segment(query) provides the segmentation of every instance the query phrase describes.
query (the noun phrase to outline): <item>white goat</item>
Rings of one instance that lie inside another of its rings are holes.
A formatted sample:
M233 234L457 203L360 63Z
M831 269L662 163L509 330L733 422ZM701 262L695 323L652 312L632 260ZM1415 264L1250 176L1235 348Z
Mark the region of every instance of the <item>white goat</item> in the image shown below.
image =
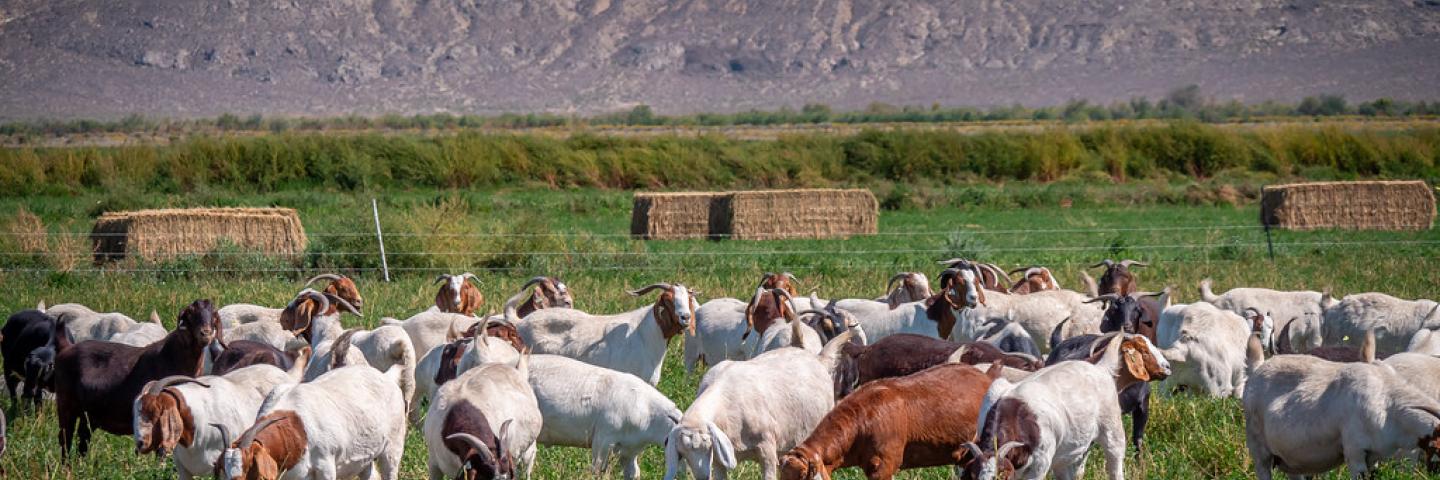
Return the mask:
M1184 386L1197 389L1212 397L1232 396L1239 398L1243 392L1247 374L1246 355L1247 340L1251 334L1250 322L1230 311L1220 309L1209 303L1198 302L1194 304L1170 306L1162 312L1157 332L1167 332L1163 335L1157 334L1157 345L1162 349L1163 357L1175 367L1175 373L1164 382L1168 386Z
M505 319L516 325L521 337L534 353L558 354L596 365L636 375L654 385L660 381L662 363L669 339L682 333L692 322L695 305L691 290L680 284L656 283L628 293L637 297L658 289L663 291L653 305L615 315L599 316L571 309L545 309L533 313L522 321L515 315L515 307L527 291L511 297L505 304Z
M1219 295L1211 292L1212 280L1207 278L1202 280L1199 287L1202 300L1224 310L1248 317L1247 310L1252 309L1266 314L1282 322L1298 319L1292 325L1289 339L1280 339L1277 331L1272 330L1270 338L1265 339L1268 346L1277 341L1289 341L1287 351L1307 351L1322 345L1321 322L1325 308L1335 301L1328 293L1309 291L1281 291L1263 288L1233 288Z
M1429 300L1405 300L1381 293L1364 293L1346 296L1324 311L1323 333L1325 345L1353 344L1359 341L1367 330L1373 329L1376 333L1377 351L1381 353L1393 353L1404 351L1412 337L1422 329L1440 328L1440 303Z
M115 335L134 329L138 324L135 320L123 314L114 312L106 313L98 313L84 305L71 303L55 305L43 310L47 314L52 317L58 322L64 322L73 342L77 343L87 340L99 340L110 341Z
M834 338L818 355L799 348L784 348L768 352L746 361L727 361L715 366L702 379L697 398L668 436L666 443L666 480L672 480L686 467L692 470L696 479L703 480L713 477L723 480L740 460L753 460L761 465L763 479L775 480L780 455L804 440L835 403L834 376L841 349L863 327L856 327Z
M713 299L702 304L696 309L694 326L695 334L684 339L684 362L687 374L693 373L696 366L702 363L712 366L726 360L743 360L753 348L747 349L746 341L741 339L746 328L747 303L741 300L727 297Z
M1246 386L1242 403L1246 426L1246 443L1260 480L1269 480L1275 467L1291 477L1320 474L1345 464L1353 479L1369 476L1374 461L1421 445L1426 456L1435 454L1440 446L1440 402L1410 385L1411 379L1398 374L1390 365L1379 363L1337 363L1306 355L1278 355L1254 369Z
M409 337L413 348L418 354L428 352L432 349L449 341L447 337L455 330L463 331L468 329L481 319L474 316L439 311L437 308L418 313L402 321L391 318L382 318L382 326L396 326L404 330Z
M415 394L411 402L410 419L412 423L418 424L422 418L421 404L432 400L439 386L437 377L443 369L451 369L447 380L476 366L485 363L515 363L520 355L509 341L485 335L482 329L477 337L462 339L435 347L418 361L415 372L416 381ZM479 345L476 339L483 338L484 345Z
M798 347L813 353L819 353L823 347L823 342L819 334L813 329L798 319L791 319L787 321L774 323L763 333L749 358L757 357L763 353L794 345L793 339L798 336L801 340Z
M139 347L144 347L162 339L169 333L161 322L157 312L152 310L149 322L139 322L125 330L121 331L110 337L108 341Z
M398 478L406 433L404 406L405 398L397 386L402 369L397 366L383 373L364 365L335 369L310 382L276 387L264 401L254 422L221 456L217 470L222 480L234 480L264 475L270 478L301 479L376 478L393 480Z
M254 365L232 371L222 376L207 376L196 378L176 376L148 383L133 403L133 431L138 453L153 453L162 456L172 451L177 475L182 480L210 476L221 452L229 446L223 432L240 432L253 423L264 399L278 385L299 383L308 355L306 351L297 358L295 365L288 373L270 365Z
M527 478L532 470L536 453L536 440L543 427L543 419L535 393L528 381L530 377L528 358L522 356L514 366L501 363L486 363L468 371L438 389L431 411L427 415L422 429L429 455L427 464L431 479L453 478L462 468L462 459L445 447L445 439L457 433L475 434L471 432L446 431L446 423L465 425L470 418L460 418L447 422L453 415L464 417L466 411L475 410L483 414L492 432L502 432L501 425L510 422L510 427L501 437L504 452L518 452Z
M417 360L408 336L400 327L384 326L368 331L356 329L341 332L338 317L316 317L312 322L312 348L315 354L305 372L305 380L310 381L337 367L358 365L362 361L379 371L389 370L393 366L399 366L400 372L397 385L405 395L406 411L414 407L409 403L415 396L415 369Z
M633 376L557 355L532 355L530 359L529 383L533 389L544 421L537 441L541 444L587 448L591 449L592 473L600 474L612 452L619 457L626 480L633 480L639 472L638 456L647 446L664 444L667 435L681 419L681 413L674 403L652 386Z

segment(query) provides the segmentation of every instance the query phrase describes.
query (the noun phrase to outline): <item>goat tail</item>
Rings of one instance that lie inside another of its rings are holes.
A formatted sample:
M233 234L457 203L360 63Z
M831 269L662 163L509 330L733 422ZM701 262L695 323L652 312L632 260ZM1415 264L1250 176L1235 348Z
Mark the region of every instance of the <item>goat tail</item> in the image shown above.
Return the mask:
M392 369L396 366L403 368L399 374L398 383L406 400L406 409L407 415L414 406L411 402L416 388L415 371L417 364L416 354L410 339L406 336L393 344L389 353L394 362Z
M1258 334L1252 334L1247 338L1246 355L1246 376L1253 376L1255 371L1264 364L1264 348L1261 340Z
M1208 303L1214 303L1219 300L1219 297L1213 293L1212 288L1213 279L1207 277L1199 282L1199 288L1202 300Z
M404 322L395 318L389 317L383 317L381 320L381 326L403 326Z
M504 304L503 311L505 320L513 325L519 326L521 319L518 315L517 310L518 306L523 298L531 292L523 289L508 298Z

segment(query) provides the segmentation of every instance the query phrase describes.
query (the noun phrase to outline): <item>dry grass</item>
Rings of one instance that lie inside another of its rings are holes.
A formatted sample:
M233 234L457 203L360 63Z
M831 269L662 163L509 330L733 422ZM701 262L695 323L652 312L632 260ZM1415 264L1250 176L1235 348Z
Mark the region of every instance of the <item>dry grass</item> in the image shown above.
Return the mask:
M1281 228L1303 230L1328 228L1388 230L1428 230L1433 223L1436 210L1436 200L1431 188L1423 181L1356 181L1352 182L1316 182L1269 186L1264 189L1261 214L1263 223Z
M204 254L227 242L242 248L276 255L293 256L303 253L308 242L296 210L285 208L197 208L193 209L167 209L126 212L107 212L96 220L92 236L98 260L121 259L127 256L136 256L149 260L162 260L183 256Z

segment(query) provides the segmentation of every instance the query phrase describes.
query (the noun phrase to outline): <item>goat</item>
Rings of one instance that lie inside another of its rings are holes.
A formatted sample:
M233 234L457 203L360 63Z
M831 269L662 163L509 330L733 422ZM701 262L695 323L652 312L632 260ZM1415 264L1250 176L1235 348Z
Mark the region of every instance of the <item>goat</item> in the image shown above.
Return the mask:
M505 318L517 327L521 336L535 353L559 354L600 366L636 375L654 385L660 381L662 363L669 339L684 332L691 324L695 303L693 296L699 293L679 284L657 283L629 292L633 296L640 296L656 290L662 291L653 305L615 315L598 316L571 309L549 309L537 311L521 322L514 311L522 292L505 303Z
M62 457L68 456L71 443L78 433L77 451L82 457L87 453L92 429L97 428L119 435L133 434L131 403L147 382L175 375L197 376L201 373L203 357L207 346L218 346L221 335L221 326L211 300L203 299L194 302L179 313L177 328L160 341L143 348L108 342L83 342L72 344L66 329L65 320L56 321L56 351L54 382Z
M979 341L993 345L1004 352L1024 354L1037 358L1043 357L1038 345L1026 330L1016 322L1008 321L1002 323L991 320L981 326L981 330L976 332ZM952 339L956 336L952 333Z
M256 365L236 370L222 376L189 377L175 376L147 383L139 396L133 400L134 436L137 456L152 453L161 458L172 453L178 478L187 479L204 476L212 472L214 464L228 444L215 429L204 428L208 425L223 425L232 431L242 430L253 422L266 396L278 385L299 383L308 351L297 360L298 368L283 370L270 365Z
M416 353L423 354L428 352L436 347L452 341L451 337L455 331L470 331L477 325L483 325L482 320L469 315L439 311L433 309L418 313L402 321L391 318L382 319L382 326L395 326L400 328L407 334Z
M726 360L743 360L751 350L746 348L749 343L741 339L749 325L746 319L748 312L747 303L736 298L716 298L701 304L695 311L694 334L686 338L684 344L684 363L687 374L693 373L698 364L713 365Z
M529 384L533 389L543 420L537 441L540 444L587 448L591 450L592 472L598 475L603 470L612 451L618 456L627 480L633 480L639 473L638 455L649 445L659 445L665 442L667 435L681 419L681 413L674 403L654 387L634 376L556 355L532 355L529 361Z
M317 317L312 323L312 328L315 332L312 343L315 354L315 361L311 362L305 372L305 381L312 381L331 369L362 363L381 371L389 370L393 365L401 368L398 386L405 395L407 414L414 405L410 401L415 398L415 370L417 359L409 338L402 328L391 326L382 326L370 331L355 329L340 332L338 317ZM359 359L353 352L359 352Z
M1337 363L1306 355L1278 355L1253 368L1242 399L1246 431L1246 443L1259 479L1269 480L1276 468L1293 478L1323 473L1343 464L1347 466L1353 479L1371 476L1374 461L1418 446L1426 458L1440 454L1440 402L1410 385L1412 381L1385 363Z
M53 375L56 353L55 320L41 310L23 310L10 315L0 332L0 355L3 359L3 371L6 387L13 404L22 398L17 395L17 386L23 379L24 385L23 396L37 407L41 400L43 390L53 390Z
M419 404L433 400L437 388L472 368L485 363L503 363L512 364L518 360L521 352L513 348L511 343L503 339L477 333L472 336L455 336L453 341L433 349L422 358L416 368L416 396L412 401L410 421L417 424L422 420Z
M1429 398L1440 400L1440 358L1427 354L1405 352L1393 355L1383 360L1383 364L1390 367L1413 388ZM1424 464L1429 472L1433 473L1440 469L1440 461L1436 461L1438 455L1421 450L1416 452L1417 460Z
M316 344L314 337L315 325L333 323L338 325L341 308L354 315L363 317L360 311L343 298L319 293L309 288L300 292L282 312L278 322L281 328L293 337L303 338L306 343ZM272 343L275 339L262 339L246 338L264 342L281 349L285 349L289 342L279 345Z
M747 358L754 358L766 352L790 346L796 346L812 353L818 353L823 347L823 341L820 335L811 327L792 314L786 323L777 323L772 325L761 335L755 349ZM852 324L851 328L857 326Z
M537 276L532 278L519 288L524 291L533 287L531 296L517 308L517 316L523 319L535 311L550 308L561 308L574 309L574 301L568 286L557 277Z
M767 289L763 286L758 288L746 310L746 330L741 336L741 340L745 341L753 334L762 334L772 326L777 319L793 320L796 316L791 295L782 288Z
M505 446L511 442L509 433L513 420L507 420L500 425L498 434L492 430L489 419L483 413L468 402L462 401L446 412L445 420L441 428L445 448L460 460L461 466L456 478L466 480L494 479L505 480L516 478L515 455ZM442 478L439 474L431 472L431 479Z
M1020 279L1007 289L1008 293L1022 295L1047 290L1058 290L1063 289L1048 268L1040 266L1030 266L1013 269L1009 273L1023 273Z
M501 432L501 441L490 453L504 452L509 456L517 454L528 479L536 454L536 440L543 426L543 418L536 395L528 380L531 376L528 356L520 356L515 365L499 363L487 363L467 371L439 388L421 429L429 454L427 464L431 479L451 477L468 465L491 463L471 455L485 455L477 451L462 457L446 445L446 440L462 433L481 438L484 434L481 424ZM509 428L496 428L494 423L509 424ZM510 460L509 470L514 471L519 468ZM458 411L456 420L451 420L451 411ZM483 413L483 420L475 413Z
M1423 329L1418 331L1413 335L1409 344L1407 345L1406 352L1419 353L1430 355L1440 355L1440 335L1436 335L1436 331L1429 329Z
M215 476L223 480L258 478L266 479L289 478L372 478L377 474L383 480L395 480L398 476L406 435L404 407L406 398L398 386L403 368L395 366L383 373L367 366L353 366L333 370L308 383L278 386L263 401L253 424L232 443L227 426L215 425L227 446L214 466Z
M947 338L967 341L977 339L978 326L996 321L1017 323L1034 339L1046 338L1063 319L1070 319L1066 337L1098 331L1098 324L1104 310L1085 303L1086 297L1076 292L1065 290L1048 290L1022 295L1013 295L1000 292L988 292L977 284L979 276L976 266L963 264L952 272L942 275L941 301L935 304L948 308L950 315L956 318L957 330ZM1039 346L1040 352L1048 352L1052 346L1048 343Z
M1170 374L1169 366L1146 337L1115 332L1099 338L1093 343L1087 361L1067 361L1054 364L1014 384L998 379L989 387L977 417L980 428L975 441L964 445L971 458L955 471L961 478L990 480L1002 473L1011 478L1040 479L1053 470L1057 478L1082 478L1086 455L1092 443L1099 443L1105 455L1108 476L1112 479L1122 479L1125 439L1117 393L1140 383L1162 379Z
M1138 279L1131 270L1132 267L1146 267L1148 264L1132 260L1123 260L1117 263L1110 259L1106 259L1088 268L1105 268L1098 285L1098 294L1114 293L1120 295L1129 295L1138 291Z
M133 329L139 323L124 314L114 312L106 313L99 313L83 305L77 304L60 304L42 310L57 321L65 321L71 342L77 343L89 340L109 340L117 334Z
M1200 282L1199 287L1202 300L1224 310L1228 310L1249 318L1253 316L1250 311L1263 312L1270 317L1285 319L1298 318L1302 319L1291 332L1294 337L1280 337L1277 332L1268 332L1275 334L1261 339L1267 350L1276 351L1277 342L1284 343L1286 347L1293 351L1297 343L1302 351L1322 346L1321 324L1325 309L1335 302L1328 292L1304 291L1282 291L1263 288L1233 288L1217 296L1212 290L1213 280L1206 278Z
M479 279L469 271L459 275L441 274L435 279L435 283L441 286L435 297L435 305L441 312L456 313L468 316L473 315L483 304L483 294L478 290Z
M1326 309L1323 316L1322 328L1324 345L1340 345L1357 341L1366 330L1375 330L1377 337L1377 352L1385 354L1403 351L1414 334L1420 330L1440 327L1440 303L1429 300L1405 300L1380 293L1362 293L1343 297L1340 301Z
M847 345L841 348L845 356L855 362L857 373L857 385L863 385L879 379L907 376L946 362L954 355L960 355L956 359L961 363L972 365L983 363L997 363L1027 371L1037 371L1045 365L1037 358L1024 354L1007 353L990 344L982 342L960 343L912 334L897 334L865 346Z
M887 294L874 300L886 303L893 309L902 304L928 299L933 296L928 278L921 272L900 272L890 278L886 287ZM897 280L901 281L899 285L894 285Z
M223 375L235 370L255 365L271 365L283 370L289 370L301 355L309 355L310 349L307 345L291 351L283 351L267 344L245 340L241 340L227 343L225 351L213 359L211 375Z
M778 274L771 272L767 272L762 275L760 284L760 288L767 290L779 289L784 290L792 297L797 295L796 286L799 282L798 278L789 271Z
M249 304L231 304L220 308L218 312L225 329L229 330L244 324L266 321L278 321L284 308L272 308ZM343 275L325 273L315 276L306 281L302 288L306 288L318 281L329 280L329 284L320 292L328 296L345 300L347 304L353 306L357 316L364 303L363 298L353 280Z
M125 330L116 333L108 341L139 347L143 347L162 339L168 332L163 325L157 312L152 310L149 322L139 322Z
M1119 392L1118 397L1122 413L1132 417L1132 431L1131 440L1137 452L1143 451L1143 441L1150 411L1150 398L1152 389L1148 382L1140 382L1128 386ZM1122 331L1112 331L1102 335L1084 335L1059 342L1057 348L1051 352L1045 363L1046 367L1068 360L1082 360L1086 361L1099 360L1095 355L1102 342L1111 341L1116 338L1124 339L1126 335L1135 335ZM1162 351L1152 350L1151 355L1159 358L1169 365ZM1146 349L1153 349L1155 345L1146 338Z
M1160 331L1166 332L1157 343L1167 360L1177 367L1175 374L1165 382L1168 387L1192 387L1212 397L1241 396L1246 379L1246 345L1252 331L1252 323L1236 314L1203 301L1187 305L1176 305L1165 309L1161 317Z
M797 348L784 348L768 352L746 361L726 361L712 368L702 380L696 400L668 433L665 444L666 480L672 480L685 468L692 470L696 479L723 478L743 460L753 460L761 465L763 479L774 480L780 454L796 445L816 426L835 403L834 376L842 347L858 334L858 328L842 334L831 341L818 354Z
M945 266L946 270L953 269L968 265L974 267L980 287L987 290L1002 292L1007 292L1009 287L1013 282L1005 271L992 263L975 262L961 258L954 258L936 263Z
M1101 318L1100 329L1102 333L1121 331L1128 333L1144 335L1153 342L1157 341L1158 318L1152 318L1145 313L1143 297L1167 296L1168 292L1152 293L1143 293L1137 292L1126 295L1111 293L1100 295L1084 302L1087 303L1102 302L1105 308Z
M869 383L837 403L824 417L805 440L783 455L779 462L781 477L786 480L830 479L833 471L847 467L860 467L870 480L890 479L898 470L957 464L967 459L969 454L962 445L976 434L976 420L984 393L1001 369L996 367L987 375L967 365L946 364L936 366L909 376L884 379Z

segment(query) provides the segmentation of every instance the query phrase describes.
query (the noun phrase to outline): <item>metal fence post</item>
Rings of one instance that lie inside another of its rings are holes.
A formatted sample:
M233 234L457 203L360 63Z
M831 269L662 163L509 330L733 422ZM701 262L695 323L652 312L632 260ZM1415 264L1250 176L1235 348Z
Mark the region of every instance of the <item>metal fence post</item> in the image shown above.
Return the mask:
M389 282L390 278L383 240L383 235L378 215L378 203L376 199L372 197L372 210L374 217L375 226L380 255L382 263L382 268L384 281Z

